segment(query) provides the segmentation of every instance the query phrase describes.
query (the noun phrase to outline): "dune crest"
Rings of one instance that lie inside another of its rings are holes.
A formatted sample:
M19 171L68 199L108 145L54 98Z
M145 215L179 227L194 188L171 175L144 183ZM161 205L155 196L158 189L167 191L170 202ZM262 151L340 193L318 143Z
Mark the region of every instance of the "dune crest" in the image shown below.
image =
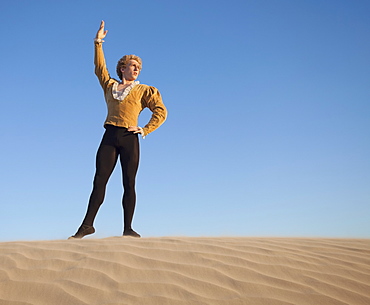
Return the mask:
M284 305L291 304L307 305L370 304L370 239L282 238L223 237L213 238L170 237L133 239L118 237L101 239L19 242L8 242L0 243L0 305L44 305L142 304L165 305L190 304L194 305L215 304L264 304Z

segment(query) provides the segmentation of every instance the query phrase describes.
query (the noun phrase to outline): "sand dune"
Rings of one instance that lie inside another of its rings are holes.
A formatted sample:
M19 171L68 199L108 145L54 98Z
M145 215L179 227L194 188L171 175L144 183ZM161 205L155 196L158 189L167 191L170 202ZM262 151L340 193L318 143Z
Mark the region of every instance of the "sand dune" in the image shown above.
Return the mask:
M264 304L326 305L335 304L370 304L370 239L272 238L235 238L231 237L207 238L170 237L137 239L117 237L103 239L97 239L27 242L8 242L0 243L0 305L26 305L133 304L137 305L146 304L170 305L185 304L199 305L210 304Z

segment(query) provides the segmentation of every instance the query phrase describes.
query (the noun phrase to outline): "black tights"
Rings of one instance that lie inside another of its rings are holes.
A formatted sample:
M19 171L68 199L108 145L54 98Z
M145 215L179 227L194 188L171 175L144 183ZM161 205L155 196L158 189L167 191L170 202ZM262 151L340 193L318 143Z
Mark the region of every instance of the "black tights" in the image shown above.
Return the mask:
M97 153L96 160L96 171L93 184L93 189L91 194L87 211L83 224L92 226L97 213L104 200L106 187L108 181L115 167L119 155L122 171L122 176L124 191L122 202L124 213L124 229L130 231L136 203L135 180L139 162L139 146L138 135L128 131L127 128L117 127L108 124Z

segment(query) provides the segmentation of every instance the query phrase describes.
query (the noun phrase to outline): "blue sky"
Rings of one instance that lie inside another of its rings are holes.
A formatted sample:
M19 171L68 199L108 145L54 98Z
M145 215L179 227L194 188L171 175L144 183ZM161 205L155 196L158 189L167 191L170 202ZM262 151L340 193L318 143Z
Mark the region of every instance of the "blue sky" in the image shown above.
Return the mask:
M176 1L165 0L155 1L15 1L0 1L0 19L3 26L1 56L0 127L1 125L0 241L63 239L75 233L85 213L92 186L96 151L101 139L106 112L102 91L93 72L93 39L101 20L105 20L108 31L104 46L108 69L114 77L116 61L125 54L137 54L143 58L143 69L139 81L159 88L169 112L168 119L162 127L141 141L141 161L137 179L137 205L133 227L145 237L161 236L258 236L349 237L370 238L370 18L370 3L366 1L231 0L226 2L202 0ZM97 216L95 238L118 236L122 233L121 183L120 170L118 166L108 183L106 199ZM145 110L139 121L142 126L149 120L150 112Z

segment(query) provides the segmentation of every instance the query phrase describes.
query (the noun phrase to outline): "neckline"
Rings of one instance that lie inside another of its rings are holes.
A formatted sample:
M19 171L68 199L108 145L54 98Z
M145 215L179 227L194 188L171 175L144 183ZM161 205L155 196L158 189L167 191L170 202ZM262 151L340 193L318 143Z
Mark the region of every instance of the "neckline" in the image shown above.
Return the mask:
M114 99L118 100L123 101L125 98L135 86L139 84L139 81L134 81L133 83L128 86L123 90L117 90L119 82L114 82L112 90L112 94L114 98Z

